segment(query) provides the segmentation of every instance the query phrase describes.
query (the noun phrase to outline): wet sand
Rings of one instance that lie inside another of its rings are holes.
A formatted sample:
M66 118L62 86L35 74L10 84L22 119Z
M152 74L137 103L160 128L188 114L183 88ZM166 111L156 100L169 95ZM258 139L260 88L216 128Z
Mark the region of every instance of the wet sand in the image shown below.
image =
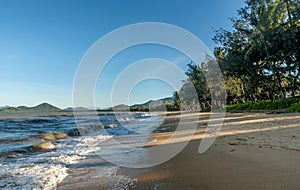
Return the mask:
M153 167L142 169L121 168L120 173L138 179L135 185L129 188L131 189L235 189L299 189L300 183L300 113L270 114L244 113L227 113L224 125L218 137L212 147L206 152L202 154L197 153L202 138L207 138L204 134L209 116L209 114L201 113L197 130L195 134L190 130L184 130L180 131L183 135L193 135L193 138L183 151L165 163ZM166 143L176 129L178 121L178 114L169 113L163 125L159 127L149 139L149 143L144 146L148 147L156 146ZM89 174L82 173L81 178L86 178L89 183L84 183L84 189L107 189L107 187L101 186L101 182L89 178ZM195 117L200 115L192 114L186 114L185 117ZM89 168L85 168L85 173L90 173ZM69 186L75 189L77 186ZM178 137L178 141L183 140Z
M124 170L132 174L137 173L138 179L137 189L229 189L298 189L300 186L300 113L278 114L233 114L227 113L224 125L217 139L214 144L208 151L203 154L199 154L198 150L201 139L205 137L203 133L206 123L205 116L201 116L201 121L198 126L198 129L192 140L183 151L172 159L165 163L151 168L138 170L130 169ZM172 133L163 131L152 136L152 138L157 138L156 144L163 143ZM170 132L177 126L171 125ZM171 116L169 122L172 122Z

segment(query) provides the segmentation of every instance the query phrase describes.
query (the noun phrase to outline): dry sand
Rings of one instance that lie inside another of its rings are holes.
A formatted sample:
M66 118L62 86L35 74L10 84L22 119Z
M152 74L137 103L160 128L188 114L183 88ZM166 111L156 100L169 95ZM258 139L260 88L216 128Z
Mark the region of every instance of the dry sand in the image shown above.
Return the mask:
M205 153L199 155L198 150L201 139L206 137L204 134L210 114L201 113L197 130L189 144L185 147L183 151L168 161L160 165L144 169L138 169L122 168L122 173L138 179L135 189L229 189L300 189L300 113L273 114L235 113L226 113L225 122L219 135L212 147ZM166 143L176 129L178 121L178 114L168 114L165 122L149 139L152 143L146 144L146 146L155 146ZM83 189L105 189L96 181L90 181ZM185 135L192 135L194 131L186 130L180 132ZM185 114L185 117L195 117L200 115L198 113ZM185 140L178 137L178 141ZM151 140L156 138L156 142Z

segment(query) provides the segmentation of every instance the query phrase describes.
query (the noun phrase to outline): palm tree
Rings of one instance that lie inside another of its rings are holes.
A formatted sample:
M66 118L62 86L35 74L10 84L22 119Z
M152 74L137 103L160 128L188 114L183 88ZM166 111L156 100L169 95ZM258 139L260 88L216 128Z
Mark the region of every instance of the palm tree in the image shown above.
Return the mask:
M285 98L282 88L280 78L277 67L274 61L272 61L268 44L266 37L268 34L268 32L280 26L284 19L285 13L281 10L283 9L282 2L278 0L258 0L256 1L251 1L252 5L252 15L251 15L253 27L253 33L255 36L259 36L260 40L263 44L264 49L266 54L266 62L267 62L274 77L274 80L275 84L279 90L281 98Z

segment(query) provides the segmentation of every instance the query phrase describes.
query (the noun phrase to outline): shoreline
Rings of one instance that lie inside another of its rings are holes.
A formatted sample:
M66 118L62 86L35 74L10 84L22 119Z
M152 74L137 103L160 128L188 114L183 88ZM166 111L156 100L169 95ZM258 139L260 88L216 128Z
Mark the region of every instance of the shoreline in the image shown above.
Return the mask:
M300 134L300 115L296 113L274 114L227 113L223 127L218 137L211 148L203 154L198 154L198 148L203 137L205 138L201 129L205 124L206 121L199 121L198 129L194 135L193 140L185 147L183 151L168 161L160 165L145 169L134 169L124 168L124 172L134 176L138 176L137 189L227 189L297 189L300 185L299 177L300 175ZM153 133L152 138L158 139L154 146L163 142L173 133L167 132ZM174 122L170 127L175 129ZM167 120L166 125L171 124Z
M128 189L238 189L297 189L300 185L299 177L300 173L300 113L294 113L273 114L257 113L227 113L225 119L224 125L212 147L206 152L202 154L197 153L202 138L206 138L203 134L208 122L209 114L205 113L192 113L184 115L189 118L195 114L199 114L200 118L197 130L192 139L184 149L176 156L162 164L148 168L140 169L136 169L121 167L119 168L118 175L127 176L131 179L137 179L137 183L126 188ZM90 177L97 174L97 164L79 169L79 174L74 173L70 174L70 178L80 174L79 178L75 178L70 181L63 181L63 183L59 184L58 189L108 189L109 187L101 186L101 181ZM145 144L145 147L155 146L164 143L173 133L177 126L178 120L178 113L167 113L166 121L159 127L155 131L149 138L150 144ZM96 163L98 159L93 160L87 160L87 164Z

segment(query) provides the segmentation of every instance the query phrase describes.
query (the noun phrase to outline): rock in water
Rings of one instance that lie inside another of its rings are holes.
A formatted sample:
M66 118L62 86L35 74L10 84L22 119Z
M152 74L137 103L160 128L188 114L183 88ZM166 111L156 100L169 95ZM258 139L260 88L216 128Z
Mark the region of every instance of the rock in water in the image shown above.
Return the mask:
M56 133L54 134L56 139L61 139L68 138L68 135L66 133L60 132L58 133Z
M33 150L49 150L55 148L55 146L49 141L50 142L45 142L38 144L32 146Z
M70 130L67 134L69 136L81 136L81 134L79 130L77 129L72 129L74 130Z
M44 133L46 134L41 134L40 137L45 140L55 140L55 135L52 133Z
M40 135L42 139L47 140L54 140L68 138L68 135L66 133L60 132L58 133L48 133L42 134Z

